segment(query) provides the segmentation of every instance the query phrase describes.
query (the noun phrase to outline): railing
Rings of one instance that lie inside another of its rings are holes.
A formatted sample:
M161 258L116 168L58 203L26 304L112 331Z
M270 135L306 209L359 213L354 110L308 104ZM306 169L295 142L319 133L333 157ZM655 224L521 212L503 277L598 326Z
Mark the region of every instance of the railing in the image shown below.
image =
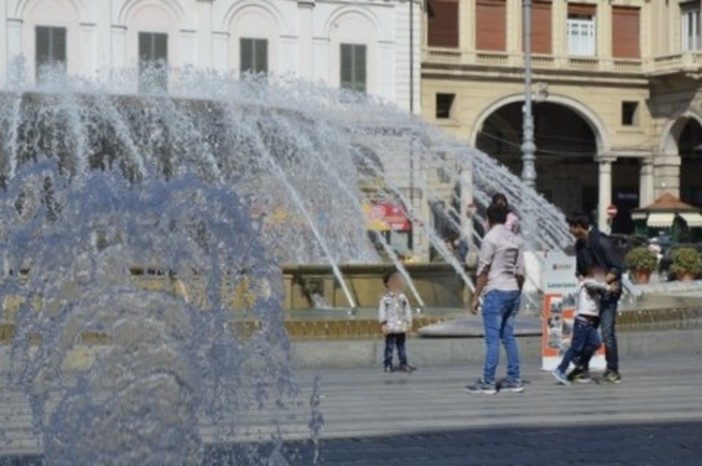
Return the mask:
M690 52L679 54L656 57L650 62L648 73L655 75L668 74L672 72L685 72L700 71L702 68L702 52Z
M532 57L532 65L535 70L557 70L603 72L633 75L656 75L686 72L702 71L702 52L689 52L687 53L656 57L651 59L633 59L590 57L543 55L535 54ZM427 64L462 65L477 65L495 67L505 67L522 68L524 64L524 54L511 54L504 52L482 51L469 51L454 49L443 49L431 48L423 51L422 62Z

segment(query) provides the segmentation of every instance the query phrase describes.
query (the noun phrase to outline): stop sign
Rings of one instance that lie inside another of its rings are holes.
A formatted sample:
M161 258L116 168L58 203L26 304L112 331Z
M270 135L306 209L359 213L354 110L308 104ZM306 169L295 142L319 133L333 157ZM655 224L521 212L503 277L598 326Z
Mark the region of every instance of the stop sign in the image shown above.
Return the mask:
M608 206L606 212L608 216L608 217L612 218L616 216L618 211L617 206L612 204Z

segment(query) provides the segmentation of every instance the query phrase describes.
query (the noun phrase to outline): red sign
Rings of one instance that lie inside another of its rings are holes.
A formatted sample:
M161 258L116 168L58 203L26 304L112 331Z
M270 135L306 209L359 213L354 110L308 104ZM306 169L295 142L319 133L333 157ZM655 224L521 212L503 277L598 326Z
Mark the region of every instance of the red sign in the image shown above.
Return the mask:
M366 213L370 228L377 231L392 231L405 232L411 230L411 222L402 206L391 202L378 202L366 207Z
M612 218L616 216L618 212L616 205L611 204L613 205L608 206L606 212L609 217Z

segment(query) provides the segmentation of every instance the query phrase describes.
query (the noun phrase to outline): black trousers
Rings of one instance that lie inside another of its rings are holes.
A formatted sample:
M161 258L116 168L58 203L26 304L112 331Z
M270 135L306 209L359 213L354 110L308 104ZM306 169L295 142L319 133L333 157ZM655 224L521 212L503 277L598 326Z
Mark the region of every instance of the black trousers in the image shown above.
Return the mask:
M407 360L405 347L406 335L405 333L390 333L385 336L384 366L387 367L392 366L393 355L394 347L397 347L398 358L401 366L407 365Z

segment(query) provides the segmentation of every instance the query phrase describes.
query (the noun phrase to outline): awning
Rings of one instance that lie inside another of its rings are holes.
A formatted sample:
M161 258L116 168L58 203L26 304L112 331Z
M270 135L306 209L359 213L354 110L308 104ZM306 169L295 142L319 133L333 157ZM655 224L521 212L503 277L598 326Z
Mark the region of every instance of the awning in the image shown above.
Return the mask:
M702 227L702 214L695 212L689 212L685 213L679 213L680 217L684 219L688 227Z
M671 227L674 221L675 215L674 213L650 213L647 220L647 226L655 228L664 228Z

